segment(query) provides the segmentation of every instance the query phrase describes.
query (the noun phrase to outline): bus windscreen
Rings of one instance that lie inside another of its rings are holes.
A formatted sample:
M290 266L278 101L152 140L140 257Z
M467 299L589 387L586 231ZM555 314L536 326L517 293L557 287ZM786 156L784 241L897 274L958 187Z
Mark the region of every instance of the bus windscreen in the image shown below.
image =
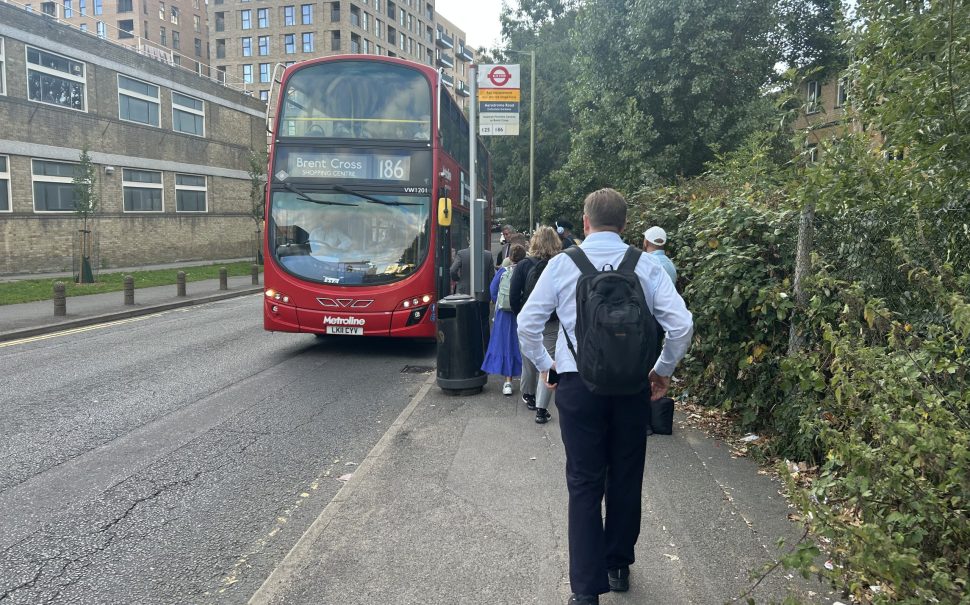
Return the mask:
M288 79L281 104L278 137L290 137L429 141L431 137L431 122L432 106L431 87L424 75L413 69L394 64L359 61L342 61L317 63L301 68Z

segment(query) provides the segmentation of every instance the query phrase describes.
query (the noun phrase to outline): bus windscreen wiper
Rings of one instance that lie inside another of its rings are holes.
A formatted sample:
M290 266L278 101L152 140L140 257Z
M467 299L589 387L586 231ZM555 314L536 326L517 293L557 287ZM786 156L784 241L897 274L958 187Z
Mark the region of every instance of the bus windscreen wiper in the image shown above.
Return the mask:
M324 205L333 205L357 207L357 204L320 200L312 198L305 192L288 183L282 183L284 188L296 194L299 198L312 203Z
M334 189L341 192L355 196L370 202L390 206L418 206L422 204L416 203L398 202L381 200L355 191L340 185L334 185Z

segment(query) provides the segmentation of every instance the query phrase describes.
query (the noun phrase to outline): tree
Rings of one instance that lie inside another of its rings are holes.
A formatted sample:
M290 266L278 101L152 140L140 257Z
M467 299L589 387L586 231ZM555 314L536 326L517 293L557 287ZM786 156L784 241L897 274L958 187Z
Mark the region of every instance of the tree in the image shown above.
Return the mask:
M77 279L78 283L94 283L90 259L93 240L89 226L89 220L93 220L95 214L98 208L100 200L97 190L97 170L90 157L86 144L80 153L79 162L73 179L74 191L74 210L77 217L81 220L80 241L81 261Z
M255 247L257 251L254 256L258 264L260 260L261 233L265 218L265 199L267 178L266 178L268 155L265 150L250 150L248 158L249 165L248 172L250 180L250 197L249 214L255 224Z

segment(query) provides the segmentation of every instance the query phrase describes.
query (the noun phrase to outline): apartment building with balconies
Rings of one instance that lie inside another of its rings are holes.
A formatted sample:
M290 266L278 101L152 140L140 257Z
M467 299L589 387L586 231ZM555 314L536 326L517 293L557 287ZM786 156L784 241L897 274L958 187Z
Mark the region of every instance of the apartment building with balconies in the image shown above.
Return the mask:
M34 0L4 0L68 23L87 33L128 46L146 55L185 67L203 75L208 75L209 49L207 18L205 0L45 0L38 3Z
M365 54L398 57L434 66L443 66L454 87L457 73L467 73L467 65L473 55L466 52L463 59L456 59L453 47L442 53L448 57L442 60L440 31L448 31L451 41L456 33L462 41L465 34L436 14L434 0L208 0L212 63L220 76L231 81L239 80L265 102L269 101L273 74L277 65L285 65L322 56L342 54Z

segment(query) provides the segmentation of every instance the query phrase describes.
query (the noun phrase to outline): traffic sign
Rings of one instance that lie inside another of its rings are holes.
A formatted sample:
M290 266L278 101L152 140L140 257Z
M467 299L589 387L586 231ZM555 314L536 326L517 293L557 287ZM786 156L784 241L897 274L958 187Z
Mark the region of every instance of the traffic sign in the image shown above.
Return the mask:
M519 104L521 100L520 81L520 65L481 65L478 69L477 83L478 91L477 96L479 124L479 134L483 136L498 135L519 135Z

